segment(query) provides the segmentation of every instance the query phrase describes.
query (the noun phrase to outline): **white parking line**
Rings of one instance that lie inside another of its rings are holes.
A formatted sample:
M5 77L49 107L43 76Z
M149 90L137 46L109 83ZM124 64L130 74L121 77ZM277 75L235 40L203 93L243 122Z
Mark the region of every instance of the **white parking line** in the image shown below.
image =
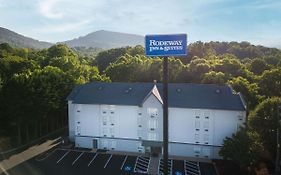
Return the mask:
M88 166L89 167L94 159L95 159L98 154L96 153L95 155L89 163Z
M137 157L134 168L134 172L138 172L136 170L136 167L139 157L138 155Z
M108 164L112 157L112 154L107 161L104 167L105 169L107 165Z
M83 152L73 161L72 165L74 165L77 160L85 153Z
M65 153L57 162L57 165L67 154L71 151L69 151Z
M124 160L120 169L122 170L125 163L128 157L127 154Z

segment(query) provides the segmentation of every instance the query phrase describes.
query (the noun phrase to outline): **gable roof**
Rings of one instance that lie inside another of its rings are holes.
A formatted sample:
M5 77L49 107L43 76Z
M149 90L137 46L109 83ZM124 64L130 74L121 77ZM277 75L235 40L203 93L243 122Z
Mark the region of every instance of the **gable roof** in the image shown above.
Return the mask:
M97 82L93 82L82 85L75 87L67 98L69 100L77 104L97 104L120 105L124 105L141 106L147 97L149 95L153 93L158 99L161 103L162 99L162 84L158 83L157 84L151 83L113 83ZM244 111L246 108L239 94L234 93L231 87L227 86L223 86L211 84L202 84L180 83L172 83L168 85L168 102L169 107L188 108L222 109L223 110L237 110Z

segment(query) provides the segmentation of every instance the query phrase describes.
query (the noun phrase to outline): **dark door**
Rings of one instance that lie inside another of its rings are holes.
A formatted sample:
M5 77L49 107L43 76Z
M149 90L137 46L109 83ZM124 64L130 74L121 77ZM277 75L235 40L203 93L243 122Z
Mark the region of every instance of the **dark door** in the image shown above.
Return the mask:
M93 139L93 148L96 149L98 148L98 140L97 139Z

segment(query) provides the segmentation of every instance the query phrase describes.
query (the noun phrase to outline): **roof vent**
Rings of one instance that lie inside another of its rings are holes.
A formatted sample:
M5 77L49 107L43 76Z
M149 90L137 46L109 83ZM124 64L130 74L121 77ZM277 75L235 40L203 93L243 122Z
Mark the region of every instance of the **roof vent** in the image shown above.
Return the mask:
M181 91L180 87L179 89L178 87L177 92L180 93Z
M215 93L216 92L218 94L222 93L221 92L221 90L220 89L216 89Z

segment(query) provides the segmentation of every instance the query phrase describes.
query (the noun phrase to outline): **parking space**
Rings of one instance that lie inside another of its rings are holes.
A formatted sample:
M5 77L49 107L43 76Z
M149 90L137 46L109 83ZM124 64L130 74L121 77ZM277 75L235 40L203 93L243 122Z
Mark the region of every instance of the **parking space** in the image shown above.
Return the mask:
M123 166L122 164L121 170L125 172L132 173L134 172L134 168L136 163L137 157L135 156L128 156L127 156L125 161L124 159Z
M209 163L203 163L192 161L183 160L179 160L169 159L168 162L168 171L170 175L216 175L216 172L214 168L213 164ZM160 175L163 174L163 159L160 159L159 161L159 165L158 172Z
M150 166L150 162L151 158L144 156L122 155L88 152L90 151L82 151L72 150L58 149L54 151L49 153L45 156L40 155L40 159L36 157L27 161L19 166L15 167L8 171L9 174L18 175L18 174L23 175L37 174L38 175L65 175L63 174L72 175L101 175L99 174L108 175L117 175L122 174L128 175L143 174L147 174ZM202 163L194 162L183 160L177 160L169 159L169 174L176 175L216 175L213 165L209 163ZM163 160L159 159L158 173L162 175L163 169Z
M184 161L180 160L173 160L172 174L175 175L183 175L185 174Z

